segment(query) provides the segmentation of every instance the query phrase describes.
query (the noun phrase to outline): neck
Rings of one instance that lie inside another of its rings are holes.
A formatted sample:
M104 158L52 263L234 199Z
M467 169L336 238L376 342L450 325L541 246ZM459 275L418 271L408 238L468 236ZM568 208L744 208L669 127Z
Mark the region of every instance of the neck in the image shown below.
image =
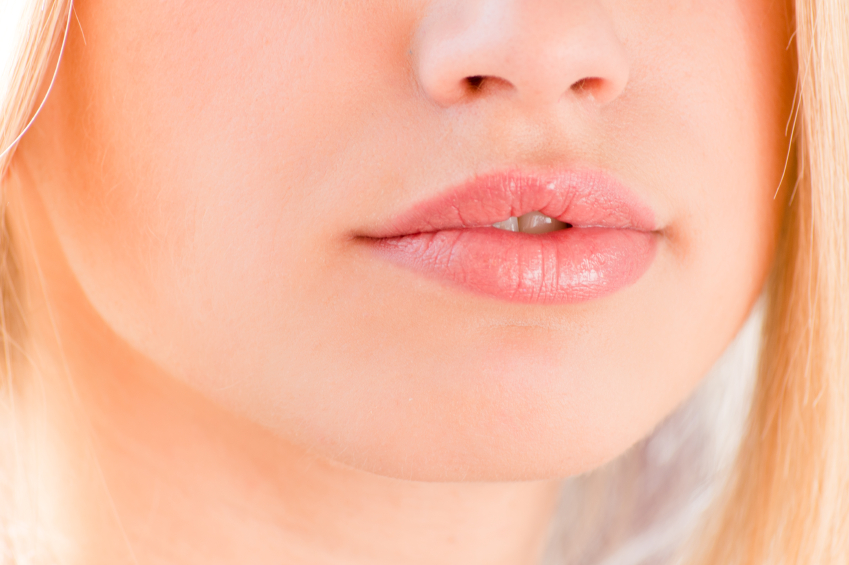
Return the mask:
M307 446L292 445L249 422L237 418L163 372L117 337L92 309L68 267L35 191L13 182L10 196L16 217L27 219L15 228L19 246L29 247L22 269L27 299L27 323L43 385L38 397L50 430L51 457L59 458L45 483L55 505L48 513L56 528L74 543L63 545L68 561L91 564L124 562L180 564L209 563L349 563L533 564L540 559L558 487L558 482L472 483L419 483L377 476L313 456Z

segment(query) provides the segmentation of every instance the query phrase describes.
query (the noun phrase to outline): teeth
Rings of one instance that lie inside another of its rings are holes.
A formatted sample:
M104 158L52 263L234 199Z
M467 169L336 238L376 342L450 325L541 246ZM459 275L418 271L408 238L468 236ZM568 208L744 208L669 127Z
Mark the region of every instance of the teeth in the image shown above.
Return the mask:
M518 217L512 216L506 220L493 224L493 227L504 230L508 231L515 232L519 231L519 226Z
M567 228L572 226L544 215L538 211L534 211L523 215L519 217L511 217L504 221L493 224L493 227L509 231L533 234L542 234Z
M524 233L535 234L542 234L567 228L567 224L546 216L539 212L535 211L518 217L518 223L519 231Z

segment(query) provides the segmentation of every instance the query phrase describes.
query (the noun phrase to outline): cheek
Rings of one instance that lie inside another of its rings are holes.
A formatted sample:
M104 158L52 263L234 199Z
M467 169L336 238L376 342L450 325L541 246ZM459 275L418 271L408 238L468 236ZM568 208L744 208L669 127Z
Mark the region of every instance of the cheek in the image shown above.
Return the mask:
M683 286L699 294L713 289L728 295L729 286L758 290L770 264L792 174L783 176L790 149L785 127L789 119L795 79L792 60L787 49L790 33L783 8L772 3L729 0L698 8L689 3L686 13L672 8L662 30L640 37L637 43L640 60L635 63L629 95L635 99L621 118L628 124L628 135L637 135L632 149L634 173L667 188L662 195L674 215L665 231L682 275L689 279ZM640 21L641 15L634 12L630 21ZM717 13L734 15L718 21ZM743 301L751 298L742 292Z
M339 8L328 25L323 3L263 2L239 7L237 15L199 3L117 4L92 0L77 7L87 41L72 37L57 95L65 107L54 108L71 143L65 169L73 173L75 190L53 193L52 217L77 275L97 309L132 343L182 365L188 363L173 351L165 352L151 328L162 334L231 332L256 323L258 311L284 319L285 305L310 285L303 273L320 267L332 251L315 235L334 224L326 203L340 202L339 182L326 179L352 149L350 141L379 110L373 77L379 70L398 65L375 56L375 52L403 58L401 43L411 31L397 25L377 43L356 29L367 6ZM378 17L368 25L387 29Z

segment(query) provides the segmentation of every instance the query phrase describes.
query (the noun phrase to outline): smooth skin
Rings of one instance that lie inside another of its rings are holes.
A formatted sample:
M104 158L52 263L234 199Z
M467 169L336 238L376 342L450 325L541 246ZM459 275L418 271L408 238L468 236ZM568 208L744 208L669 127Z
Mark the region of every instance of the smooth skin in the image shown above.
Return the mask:
M785 134L794 78L789 50L792 16L780 1L748 0L360 0L165 2L79 0L55 91L16 154L10 178L10 221L20 252L30 333L39 343L42 397L56 464L46 480L51 522L67 535L60 551L78 563L463 563L534 563L541 552L560 479L598 467L645 436L690 394L739 329L768 276L787 190L779 188L789 143ZM653 208L659 228L658 255L639 282L603 299L558 306L515 304L471 294L388 263L361 236L446 188L480 174L506 170L545 171L587 165L614 174ZM486 77L478 89L465 88L476 75Z

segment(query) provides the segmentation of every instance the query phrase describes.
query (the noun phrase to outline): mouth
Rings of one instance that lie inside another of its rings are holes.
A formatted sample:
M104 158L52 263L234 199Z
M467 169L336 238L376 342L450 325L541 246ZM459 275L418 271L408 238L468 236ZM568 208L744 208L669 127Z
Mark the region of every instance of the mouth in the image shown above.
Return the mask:
M545 304L570 304L599 298L631 285L641 278L653 262L658 238L653 212L631 190L601 171L582 170L543 175L531 175L513 172L477 177L434 198L414 206L381 228L363 236L381 257L420 274L477 294L511 302Z
M511 216L506 220L494 223L492 227L512 232L535 234L542 234L569 228L573 227L572 225L555 219L545 215L537 211L533 211L521 216Z

